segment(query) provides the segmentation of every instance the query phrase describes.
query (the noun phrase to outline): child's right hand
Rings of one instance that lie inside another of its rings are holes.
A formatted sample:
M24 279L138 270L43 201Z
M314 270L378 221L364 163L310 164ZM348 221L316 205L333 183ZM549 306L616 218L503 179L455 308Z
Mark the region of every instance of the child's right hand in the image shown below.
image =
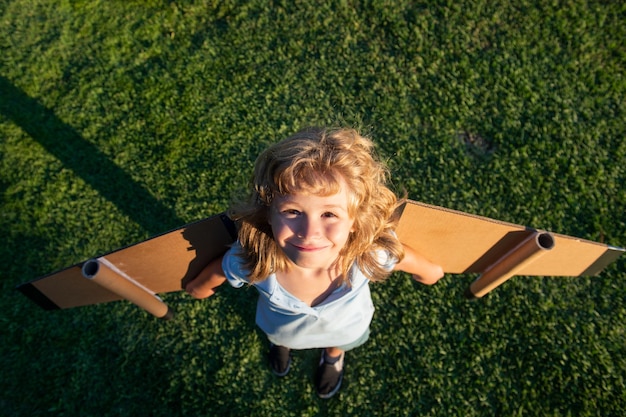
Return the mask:
M200 272L196 278L186 284L184 288L185 291L194 298L199 299L207 298L215 294L215 289L225 282L226 278L221 266L222 262L222 256L212 261Z
M199 299L207 298L213 295L215 292L214 288L210 286L205 282L200 282L200 278L196 278L187 284L184 289L186 292L194 298Z

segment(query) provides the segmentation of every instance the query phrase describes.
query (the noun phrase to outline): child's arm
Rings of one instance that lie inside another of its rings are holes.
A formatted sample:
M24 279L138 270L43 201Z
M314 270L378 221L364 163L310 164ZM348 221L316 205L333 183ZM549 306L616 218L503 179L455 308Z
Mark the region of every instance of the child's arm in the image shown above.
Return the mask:
M198 275L198 276L188 283L184 288L186 292L196 299L203 299L212 296L215 292L215 288L216 288L225 282L226 278L222 266L222 262L223 256L220 256L209 263Z
M399 263L395 265L394 270L400 270L412 274L413 279L425 285L434 285L444 274L442 267L429 261L417 252L404 244L405 257Z

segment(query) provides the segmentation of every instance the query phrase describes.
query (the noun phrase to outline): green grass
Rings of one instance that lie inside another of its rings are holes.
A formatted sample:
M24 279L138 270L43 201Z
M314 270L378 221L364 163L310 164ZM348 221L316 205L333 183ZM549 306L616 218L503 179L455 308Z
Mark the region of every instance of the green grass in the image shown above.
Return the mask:
M317 400L311 384L318 352L297 352L292 373L281 381L266 370L264 337L254 326L255 291L224 288L217 297L199 303L178 292L163 296L179 313L173 322L162 322L123 302L52 312L43 311L13 289L16 285L96 255L224 210L232 196L245 185L255 157L263 147L308 124L356 125L371 134L392 170L394 186L416 200L620 246L626 245L626 7L615 1L500 1L420 2L398 1L269 2L263 1L146 2L16 0L0 2L0 259L1 265L0 414L10 416L334 415L497 416L626 416L626 263L621 259L596 278L515 278L475 303L461 297L474 276L450 276L434 287L421 287L399 274L372 289L377 310L369 343L348 355L345 388L331 401Z

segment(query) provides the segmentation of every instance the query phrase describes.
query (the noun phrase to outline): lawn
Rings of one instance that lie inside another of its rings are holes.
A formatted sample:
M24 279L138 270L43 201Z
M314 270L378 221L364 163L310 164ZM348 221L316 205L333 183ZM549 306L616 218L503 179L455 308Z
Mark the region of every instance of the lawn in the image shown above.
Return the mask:
M159 321L127 302L46 312L14 290L18 284L224 210L246 184L256 155L266 146L307 125L353 125L372 137L392 172L393 188L419 201L618 246L626 246L626 5L603 1L324 1L90 1L6 0L0 2L0 232L0 284L0 414L10 416L242 416L626 416L626 255L595 278L516 277L482 299L469 302L462 295L475 275L447 276L434 287L419 286L402 273L372 287L376 313L369 342L346 356L346 382L339 395L328 401L318 400L311 383L319 352L297 351L290 376L278 380L268 370L265 357L268 342L254 324L255 290L224 288L214 298L198 302L179 292L162 296L178 313L172 322Z

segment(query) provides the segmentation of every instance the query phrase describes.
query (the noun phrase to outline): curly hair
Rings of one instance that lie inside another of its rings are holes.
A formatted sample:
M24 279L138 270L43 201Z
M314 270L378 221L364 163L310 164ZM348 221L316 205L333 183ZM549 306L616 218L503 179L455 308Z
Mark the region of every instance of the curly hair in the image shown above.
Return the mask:
M271 146L259 155L255 163L250 195L247 201L231 209L230 215L239 224L239 241L243 249L242 254L243 265L249 272L249 283L261 281L274 272L287 269L288 259L275 242L269 222L269 210L275 196L296 193L304 193L321 196L328 196L339 192L343 182L347 187L349 216L354 219L353 230L337 260L343 281L349 283L348 272L354 262L372 282L384 280L390 273L380 265L380 260L375 251L381 249L397 260L401 260L404 255L402 244L398 241L393 232L397 224L396 209L401 203L396 196L386 185L388 174L387 168L374 157L374 143L352 129L307 128Z

